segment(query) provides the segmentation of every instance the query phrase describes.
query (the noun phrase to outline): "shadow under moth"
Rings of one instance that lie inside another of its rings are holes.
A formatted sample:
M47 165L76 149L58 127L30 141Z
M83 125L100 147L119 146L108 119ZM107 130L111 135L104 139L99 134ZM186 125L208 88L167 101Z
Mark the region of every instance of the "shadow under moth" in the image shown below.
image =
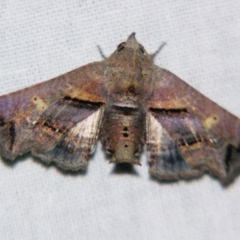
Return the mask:
M150 174L161 180L167 180L188 179L201 176L205 171L218 178L224 183L234 176L240 167L240 120L207 98L170 72L157 66L153 62L153 55L148 54L132 33L125 42L119 44L115 52L103 61L91 63L55 78L44 82L0 97L0 154L6 158L13 160L18 156L30 152L47 163L54 162L61 168L75 171L81 169L86 169L89 157L93 151L98 138L102 143L107 154L111 154L111 163L128 163L140 165L138 157L141 153L144 145L146 144L150 166Z

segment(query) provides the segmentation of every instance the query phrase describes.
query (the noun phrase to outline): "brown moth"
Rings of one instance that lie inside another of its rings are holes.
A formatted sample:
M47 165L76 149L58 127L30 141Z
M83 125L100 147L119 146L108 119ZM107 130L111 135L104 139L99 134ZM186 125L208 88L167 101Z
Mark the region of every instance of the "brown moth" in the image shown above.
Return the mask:
M118 45L117 49L111 56L100 62L94 62L50 80L22 90L0 97L0 154L6 158L13 160L18 156L31 151L33 155L39 157L47 163L54 162L61 168L76 171L87 167L89 156L93 151L97 140L100 139L107 153L112 154L111 163L117 163L125 162L140 165L138 157L142 153L142 148L146 143L150 165L150 174L161 180L168 180L187 179L200 176L206 171L215 176L224 182L233 176L240 165L240 120L201 94L170 72L153 64L153 55L149 55L135 37L135 33L132 33L125 42Z

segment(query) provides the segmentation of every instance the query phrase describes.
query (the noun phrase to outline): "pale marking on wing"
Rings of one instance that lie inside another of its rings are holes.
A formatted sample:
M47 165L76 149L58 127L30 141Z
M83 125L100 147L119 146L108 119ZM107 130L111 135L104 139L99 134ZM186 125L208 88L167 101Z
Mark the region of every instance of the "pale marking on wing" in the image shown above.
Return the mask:
M218 121L214 116L210 116L205 120L203 122L204 126L208 129L210 129L214 127L214 124L215 126L218 122Z
M83 140L79 141L82 143L77 142L82 146L83 145L86 140L86 143L91 143L88 145L91 145L91 152L93 152L94 148L95 141L97 140L99 132L99 125L100 125L103 113L103 107L101 107L101 108L92 114L84 120L80 122L75 126L72 128L69 134L66 138L66 142L69 141L69 142L76 137Z
M48 106L46 102L44 102L44 100L38 96L33 96L30 100L36 107L37 111L42 112L48 107L46 106Z
M219 121L217 117L213 116L210 116L205 120L203 122L204 127L209 130L214 128L214 127ZM210 135L209 138L209 139L211 143L212 144L218 141L217 139L213 138L212 139Z
M147 118L146 116L147 121L146 126L147 124L147 128L146 141L147 145L153 146L155 147L155 151L157 151L153 153L158 155L161 153L161 149L163 129L161 125L155 118L151 113L147 113ZM149 150L151 150L150 148Z

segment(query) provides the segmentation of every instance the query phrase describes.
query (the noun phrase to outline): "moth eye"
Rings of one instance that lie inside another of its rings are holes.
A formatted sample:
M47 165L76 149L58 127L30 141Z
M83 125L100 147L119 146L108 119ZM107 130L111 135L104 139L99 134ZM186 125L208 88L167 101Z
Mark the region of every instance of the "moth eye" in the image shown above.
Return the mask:
M122 51L125 47L125 43L122 43L118 45L117 50L118 52Z

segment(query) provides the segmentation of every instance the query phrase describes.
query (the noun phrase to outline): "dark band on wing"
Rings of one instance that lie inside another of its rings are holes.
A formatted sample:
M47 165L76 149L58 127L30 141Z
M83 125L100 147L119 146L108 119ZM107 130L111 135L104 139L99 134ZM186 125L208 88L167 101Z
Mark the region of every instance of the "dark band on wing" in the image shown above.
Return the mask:
M63 99L63 103L66 104L79 108L85 108L91 110L95 110L101 107L103 103L99 102L93 102L81 100L76 98L72 98L68 96L65 96Z
M0 127L3 127L5 125L5 121L3 117L0 117Z
M9 129L10 143L9 150L12 150L15 139L16 134L15 127L15 123L12 121L11 120L8 124L9 126L8 131Z
M184 108L180 109L162 109L150 108L150 111L154 113L154 112L162 115L180 115L178 114L188 113L188 110Z
M57 132L62 133L66 132L67 129L63 127L61 128L59 128L53 125L55 124L53 123L49 120L48 119L41 125L50 129L51 129L52 132Z
M227 150L225 160L225 168L228 173L229 171L231 162L232 154L232 147L229 145L227 148Z

